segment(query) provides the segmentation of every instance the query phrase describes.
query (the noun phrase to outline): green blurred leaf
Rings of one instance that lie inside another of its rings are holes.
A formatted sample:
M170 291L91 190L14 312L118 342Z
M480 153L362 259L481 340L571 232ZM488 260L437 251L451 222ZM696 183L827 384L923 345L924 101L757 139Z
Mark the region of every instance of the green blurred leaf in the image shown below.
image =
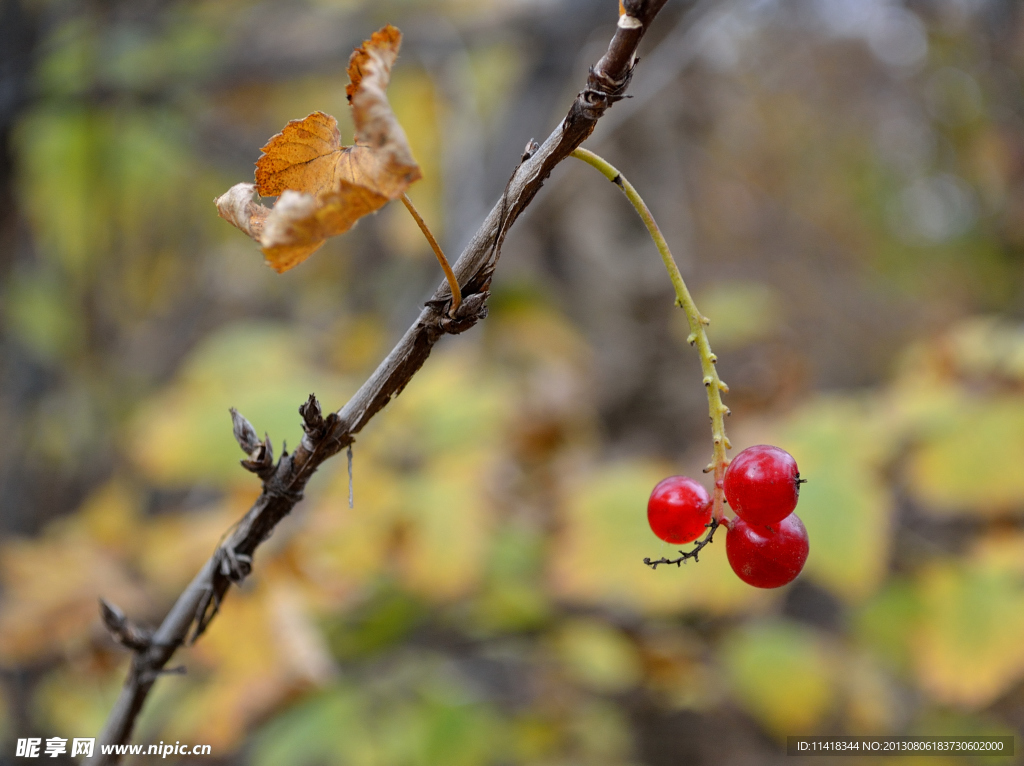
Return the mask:
M332 653L339 659L348 660L385 649L400 641L421 622L426 613L423 605L400 591L385 588L380 594L350 613L329 621L326 626L326 637Z
M577 619L568 621L560 628L556 641L559 655L570 676L585 687L601 693L612 693L625 691L638 683L642 674L639 656L633 643L619 631L604 623L594 620Z
M473 625L487 633L525 630L539 627L549 616L551 609L542 578L544 561L545 541L540 534L507 523L491 536L484 590L473 601Z
M78 346L82 339L81 328L76 317L74 303L70 301L61 285L54 280L37 274L16 274L6 286L3 309L8 327L24 343L43 358L56 360Z
M917 627L922 611L919 593L911 582L901 578L893 578L855 613L854 632L864 644L898 671L905 672L911 670L913 657L910 638Z
M860 734L881 734L899 731L903 722L904 704L894 684L871 657L863 655L845 657L840 681L845 698L843 707L848 731Z
M390 766L423 766L427 764L470 766L495 762L505 749L505 731L501 722L487 706L446 700L433 692L434 679L424 673L420 671L408 680L413 683L394 686L365 683L360 687L342 684L283 713L264 726L255 738L252 753L255 765L288 763L307 764L378 764Z
M702 290L695 299L702 313L712 320L709 333L716 349L725 350L739 347L770 337L784 321L784 308L779 294L769 286L758 282L735 281L718 283ZM683 313L679 312L675 315L677 336L685 341L691 331Z
M251 755L254 766L277 766L286 763L296 766L320 766L324 764L344 764L348 762L346 754L359 749L360 742L365 736L361 725L359 692L343 687L337 687L305 700L280 714L262 728L253 740Z
M33 717L35 724L41 728L61 732L59 736L70 738L95 736L95 732L100 731L119 694L121 685L115 677L97 672L95 667L89 672L80 667L62 665L46 675L35 689L33 696Z
M80 280L88 277L90 265L118 250L132 253L135 261L144 262L149 251L156 249L155 243L178 242L183 227L198 207L194 192L199 175L188 149L188 137L179 115L169 110L39 110L22 119L15 138L25 166L22 181L25 207L47 258ZM133 297L123 292L121 299Z

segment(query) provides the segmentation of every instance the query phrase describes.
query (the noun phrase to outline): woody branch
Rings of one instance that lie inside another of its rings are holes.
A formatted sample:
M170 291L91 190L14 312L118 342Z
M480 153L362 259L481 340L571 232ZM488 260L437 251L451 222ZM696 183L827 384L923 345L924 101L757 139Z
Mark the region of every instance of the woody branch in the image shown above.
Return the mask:
M104 605L103 616L113 635L135 653L125 683L100 736L98 749L89 764L113 764L119 756L102 754L102 746L127 743L148 694L178 648L201 635L213 618L228 589L251 573L253 553L302 498L307 481L323 462L350 445L368 421L408 384L443 335L461 333L486 316L488 290L506 232L533 199L556 165L570 155L591 133L604 112L623 96L633 74L638 44L667 0L622 0L624 10L606 52L591 70L584 88L575 98L565 118L540 147L531 142L501 196L453 267L463 294L462 304L449 315L445 310L452 297L447 282L440 286L414 322L375 371L340 411L324 416L314 395L300 407L305 435L293 453L283 453L275 464L270 439L260 440L251 425L237 412L232 413L236 438L248 457L242 465L262 478L262 492L248 512L230 532L173 605L163 622L152 634L136 629L116 607Z

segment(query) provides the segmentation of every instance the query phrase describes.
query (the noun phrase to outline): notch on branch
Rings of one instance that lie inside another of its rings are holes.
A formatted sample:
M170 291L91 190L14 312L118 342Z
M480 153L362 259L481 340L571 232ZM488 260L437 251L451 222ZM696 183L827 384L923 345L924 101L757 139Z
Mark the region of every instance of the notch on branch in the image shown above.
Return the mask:
M129 621L123 610L101 597L99 600L102 620L106 628L117 642L137 653L145 652L150 648L152 641L152 631L135 625Z

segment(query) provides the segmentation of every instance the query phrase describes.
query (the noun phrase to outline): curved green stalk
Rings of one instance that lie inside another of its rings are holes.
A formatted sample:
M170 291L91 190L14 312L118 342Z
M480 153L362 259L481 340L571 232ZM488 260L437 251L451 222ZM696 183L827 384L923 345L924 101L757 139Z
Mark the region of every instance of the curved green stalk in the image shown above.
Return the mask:
M455 312L460 306L462 299L460 285L447 259L440 246L422 217L411 201L407 194L403 193L401 199L427 240L444 273L452 294L451 314Z
M712 425L713 449L712 461L704 472L714 472L715 485L713 496L713 519L721 521L724 511L724 474L729 462L726 451L732 447L725 433L724 417L729 411L722 401L721 394L728 391L727 385L719 378L716 367L717 358L712 351L705 329L709 322L698 310L677 266L666 241L646 204L635 189L616 168L599 156L585 149L577 148L571 155L595 168L622 190L644 222L660 254L676 292L676 304L685 311L690 329L687 341L696 347L699 352Z

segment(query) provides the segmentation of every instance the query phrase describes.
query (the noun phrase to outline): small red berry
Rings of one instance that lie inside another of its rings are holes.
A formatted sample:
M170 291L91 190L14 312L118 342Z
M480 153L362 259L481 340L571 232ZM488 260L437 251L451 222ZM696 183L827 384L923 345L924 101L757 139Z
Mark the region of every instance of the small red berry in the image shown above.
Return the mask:
M776 588L791 582L801 571L807 558L809 550L808 536L802 521L793 513L780 522L767 527L752 525L741 518L731 520L726 537L726 551L728 560L735 573L747 584L761 588Z
M750 524L759 525L770 525L783 520L796 508L800 482L797 464L793 457L783 449L767 445L758 445L743 450L732 460L726 472L724 488L727 501L738 516Z
M712 507L710 497L702 485L690 478L681 476L673 476L663 480L654 488L649 499L647 512L649 524L656 536L667 542L675 544L689 543L701 536L711 519Z

